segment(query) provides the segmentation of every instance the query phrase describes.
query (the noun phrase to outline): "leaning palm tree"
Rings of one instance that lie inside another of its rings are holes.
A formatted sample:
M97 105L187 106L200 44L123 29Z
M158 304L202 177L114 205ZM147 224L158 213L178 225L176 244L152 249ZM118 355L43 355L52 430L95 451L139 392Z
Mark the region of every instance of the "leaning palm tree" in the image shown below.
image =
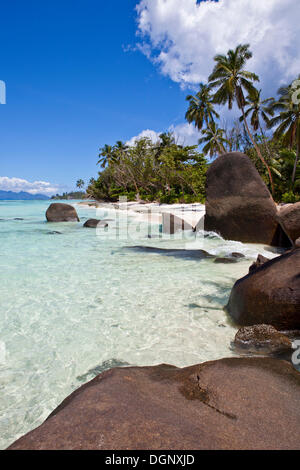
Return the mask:
M214 96L215 103L224 105L228 103L228 108L232 109L234 101L242 112L244 124L248 135L260 159L267 169L272 189L273 191L273 182L270 168L264 159L258 146L249 128L245 111L246 100L244 94L245 90L248 94L255 93L255 88L252 82L259 81L259 77L254 73L245 70L246 63L252 56L252 52L249 50L250 44L238 45L235 50L229 50L227 55L217 55L213 58L216 64L212 73L209 77L209 84L212 89L218 88Z
M203 137L198 140L199 145L205 144L202 150L205 155L209 155L211 159L215 156L219 156L226 153L225 144L229 144L229 141L224 137L224 133L225 133L224 129L219 128L215 122L211 122L206 129L202 130Z
M210 87L206 84L200 83L200 89L196 95L187 95L186 99L189 103L189 107L186 113L185 118L190 123L194 122L195 127L199 130L203 129L204 122L208 128L210 122L214 122L214 117L219 118L218 113L214 109L214 105Z
M297 167L300 157L300 103L298 99L295 99L295 91L292 84L288 86L282 87L277 91L280 96L279 99L271 104L269 108L270 113L274 113L279 112L279 115L270 120L269 128L270 127L278 126L274 133L274 137L277 138L283 137L286 144L291 148L296 144L296 155L292 175L292 185L294 185Z

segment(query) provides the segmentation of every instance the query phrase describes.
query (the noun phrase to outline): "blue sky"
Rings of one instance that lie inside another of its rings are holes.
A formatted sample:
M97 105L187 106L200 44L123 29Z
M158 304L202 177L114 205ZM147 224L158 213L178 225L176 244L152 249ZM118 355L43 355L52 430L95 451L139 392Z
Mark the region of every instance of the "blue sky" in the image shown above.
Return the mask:
M7 105L0 105L0 171L2 176L21 178L30 181L41 180L72 188L79 177L86 180L97 173L96 163L99 147L107 143L113 143L117 140L127 140L145 129L150 128L158 131L166 129L173 123L184 120L185 93L167 77L162 76L142 53L133 51L124 52L124 48L136 42L136 24L135 1L119 0L112 2L93 0L52 1L48 2L19 0L12 2L4 2L1 9L2 23L0 32L1 48L0 78L6 82L7 92Z
M112 144L117 140L128 140L146 130L161 132L173 126L186 143L197 142L196 132L183 122L186 109L185 95L210 72L213 54L251 39L256 56L252 66L261 74L266 93L274 93L281 81L291 78L300 67L300 54L297 45L300 2L288 0L221 0L217 3L205 1L198 6L196 0L116 0L112 1L94 0L65 0L46 2L38 0L16 0L1 4L2 25L0 30L1 50L0 80L5 80L7 90L7 103L0 106L0 189L29 190L49 193L74 188L77 178L88 179L97 175L97 150L106 143ZM259 35L254 31L259 26ZM231 23L234 15L236 23Z

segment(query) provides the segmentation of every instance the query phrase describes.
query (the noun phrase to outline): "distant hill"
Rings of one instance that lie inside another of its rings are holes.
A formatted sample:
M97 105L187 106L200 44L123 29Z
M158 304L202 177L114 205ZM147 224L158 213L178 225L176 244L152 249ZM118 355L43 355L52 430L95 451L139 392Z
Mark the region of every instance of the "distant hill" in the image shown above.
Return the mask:
M46 200L51 199L47 196L42 194L31 194L27 192L20 192L6 191L0 190L0 200Z

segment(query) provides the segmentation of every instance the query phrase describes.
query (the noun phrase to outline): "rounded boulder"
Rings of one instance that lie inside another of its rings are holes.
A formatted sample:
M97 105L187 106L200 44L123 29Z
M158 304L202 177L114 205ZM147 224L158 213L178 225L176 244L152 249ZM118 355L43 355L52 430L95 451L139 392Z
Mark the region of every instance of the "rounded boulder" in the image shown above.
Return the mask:
M48 222L79 222L79 219L80 220L74 207L71 205L63 203L52 203L48 208L46 212L46 218Z

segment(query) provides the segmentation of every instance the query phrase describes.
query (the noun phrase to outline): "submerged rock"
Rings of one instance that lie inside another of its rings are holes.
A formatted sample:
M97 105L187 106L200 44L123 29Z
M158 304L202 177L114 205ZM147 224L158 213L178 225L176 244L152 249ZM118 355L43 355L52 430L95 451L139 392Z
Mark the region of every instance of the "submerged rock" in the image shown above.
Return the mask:
M239 261L235 258L225 257L219 257L214 260L214 263L221 263L225 264L236 263Z
M83 227L90 228L104 227L108 227L108 223L106 221L97 219L89 219L84 223Z
M242 328L238 330L235 337L234 346L241 351L246 350L246 352L266 354L271 354L287 352L292 349L292 343L289 338L270 325L261 324Z
M214 256L210 254L206 251L201 249L195 250L178 249L174 249L160 248L148 246L141 246L137 245L139 246L126 247L127 250L138 251L136 252L152 253L159 254L167 256L173 256L179 258L190 258L194 259L213 258Z
M237 252L233 252L232 254L231 252L231 256L235 258L245 258L245 255L241 253Z
M300 250L296 249L276 258L266 262L260 267L237 281L232 289L227 309L230 314L239 325L246 326L260 324L269 324L281 330L300 329Z
M288 362L270 358L253 357L249 358L230 358L205 363L181 369L168 365L149 367L115 368L104 372L74 392L62 402L43 424L19 439L8 448L13 450L82 449L130 450L143 449L173 450L205 449L300 449L299 431L300 421L300 374Z
M223 155L214 161L210 166L207 173L206 194L207 192L205 222L205 230L218 232L224 239L237 240L242 242L261 243L277 246L289 246L290 242L285 240L281 228L276 220L277 208L266 186L252 162L246 155L236 152Z
M68 204L62 203L51 203L46 212L46 218L48 222L78 222L79 218L76 211L74 207Z

